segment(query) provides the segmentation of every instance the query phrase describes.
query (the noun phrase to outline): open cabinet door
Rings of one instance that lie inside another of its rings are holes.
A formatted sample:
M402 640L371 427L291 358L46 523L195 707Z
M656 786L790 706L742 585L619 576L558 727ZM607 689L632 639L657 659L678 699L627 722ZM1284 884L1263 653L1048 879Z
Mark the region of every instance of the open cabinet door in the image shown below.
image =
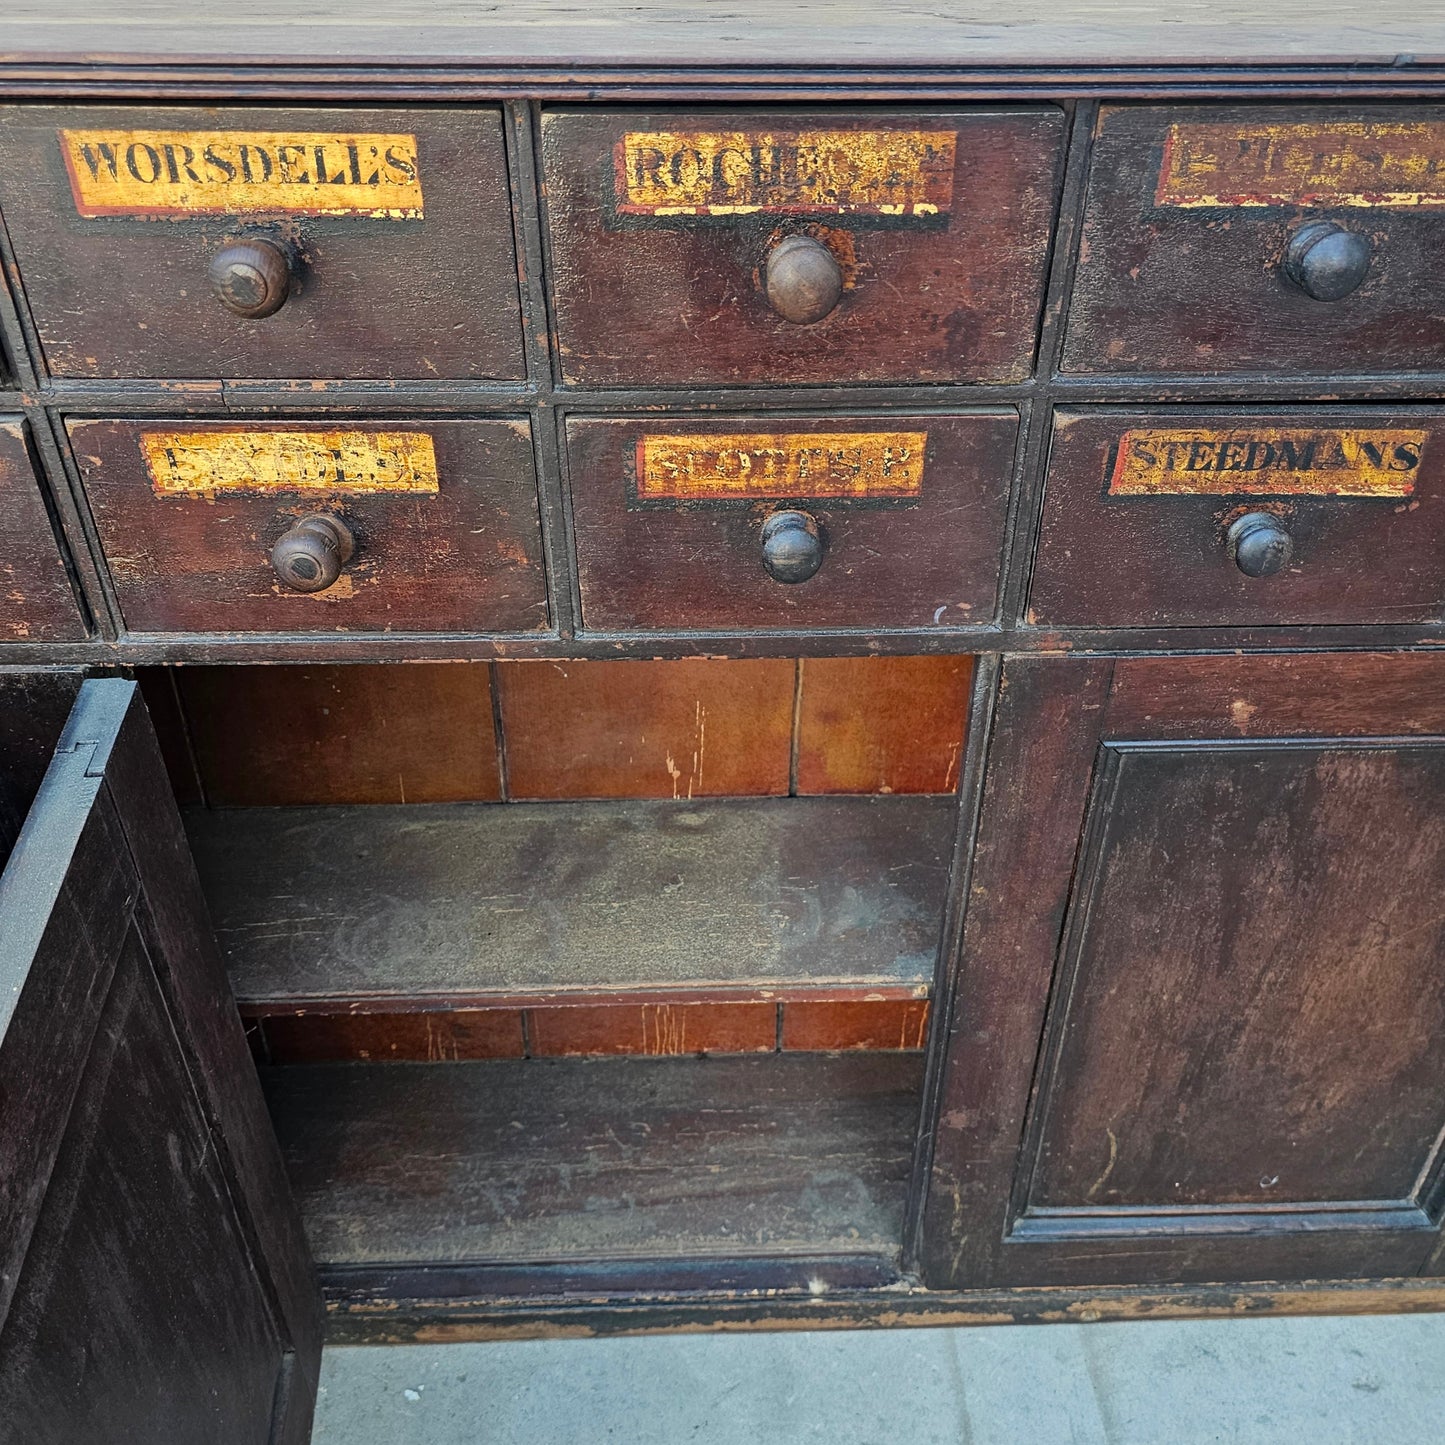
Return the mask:
M0 1443L19 1445L298 1445L309 1436L321 1345L321 1305L306 1247L147 714L133 682L21 677L0 678L0 860L13 841L0 885ZM23 775L47 740L38 735L68 690L75 700L37 794Z

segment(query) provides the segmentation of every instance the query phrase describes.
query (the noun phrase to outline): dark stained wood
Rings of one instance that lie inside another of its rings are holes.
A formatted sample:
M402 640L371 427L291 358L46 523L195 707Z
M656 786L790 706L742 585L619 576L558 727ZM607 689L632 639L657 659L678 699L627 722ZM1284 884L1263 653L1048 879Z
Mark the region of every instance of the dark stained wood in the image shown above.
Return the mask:
M1055 419L1040 538L1026 620L1040 626L1174 626L1431 621L1441 616L1439 557L1445 542L1445 434L1437 413L1355 406L1348 410L1301 407L1272 412L1207 409L1060 411ZM1428 433L1411 497L1174 495L1110 496L1107 489L1122 435L1131 428L1238 429L1243 436L1277 427L1420 430ZM1229 523L1244 512L1265 509L1277 515L1293 539L1293 558L1274 576L1248 577L1237 567L1226 546Z
M181 834L158 753L133 683L89 682L82 691L0 882L0 1090L11 1104L0 1130L0 1169L10 1185L0 1200L0 1413L16 1439L66 1445L128 1437L207 1443L218 1437L301 1445L308 1437L320 1352L319 1299L224 976L204 954L205 918L192 875L167 850Z
M501 797L488 668L484 665L442 664L411 667L355 666L263 668L188 668L175 671L206 798L212 806L234 806L491 801Z
M795 789L800 794L855 793L951 793L957 788L966 736L968 698L973 669L972 658L941 657L801 659Z
M669 661L578 661L501 663L496 670L510 797L540 799L653 797L681 799L733 795L785 795L788 791L796 668L788 661L684 659Z
M1404 371L1431 366L1445 343L1445 283L1430 262L1439 245L1439 213L1430 207L1371 208L1286 206L1192 208L1155 203L1166 136L1172 123L1237 121L1278 126L1334 121L1387 125L1403 120L1441 122L1445 109L1421 105L1409 108L1292 106L1268 108L1107 107L1100 115L1081 252L1063 358L1066 372L1216 374ZM1301 220L1332 219L1372 237L1375 254L1365 285L1342 301L1318 302L1285 278L1280 267L1292 230ZM1323 154L1338 148L1327 136L1319 142Z
M778 986L919 989L933 976L955 809L949 798L838 798L718 801L688 806L654 802L220 810L188 814L191 840L237 995L247 1004L432 997L475 1004L609 990Z
M827 418L786 416L709 419L672 415L642 420L572 418L567 427L569 470L577 541L583 620L589 630L705 628L904 627L918 629L986 620L994 614L1006 497L1018 420L1013 411L981 411L957 415L895 415L881 421L844 414ZM779 584L762 568L760 532L763 520L778 502L638 503L635 499L636 449L642 436L890 432L926 431L928 440L921 495L883 502L830 499L788 501L818 519L827 539L827 555L817 576L802 584Z
M672 386L776 382L813 384L832 381L1020 381L1031 371L1042 297L1044 264L1062 164L1063 116L1043 109L1019 112L767 112L550 112L542 120L542 159L548 197L559 346L564 378L578 384ZM949 131L957 134L952 209L947 215L913 218L848 215L638 216L619 214L613 148L630 132L783 134L808 128L847 131ZM814 235L843 261L847 290L832 313L808 326L785 321L770 305L760 270L772 245L786 235Z
M786 1051L878 1049L893 1050L920 1050L925 1046L930 1005L927 1000L881 1002L873 1000L814 1002L800 1000L787 1003L782 1011L781 1046Z
M85 639L87 629L69 578L56 532L43 500L29 447L29 429L21 417L0 415L0 643L15 641L49 642Z
M367 1061L453 1061L523 1057L526 1049L520 1010L497 1008L378 1013L374 1012L275 1014L251 1021L264 1034L264 1060L278 1065L346 1060Z
M136 633L218 629L240 632L431 631L529 631L547 626L547 605L529 427L525 421L445 421L405 424L401 430L423 430L433 438L440 481L437 493L224 492L215 496L155 494L138 442L145 430L265 430L265 423L74 421L69 429L127 629ZM269 561L270 550L297 518L319 510L339 513L356 536L357 552L333 587L311 594L289 591L279 583ZM366 432L397 430L398 424L347 421L346 428ZM287 421L282 430L318 429L318 424Z
M149 106L142 111L37 107L9 108L0 117L0 201L49 367L55 375L81 377L335 377L521 379L525 376L510 201L499 111L226 108L201 110ZM425 219L270 215L144 219L79 217L57 133L63 127L91 129L414 135ZM243 235L282 241L300 255L300 290L274 315L255 321L233 316L213 295L207 272L214 255Z
M527 1010L528 1038L532 1057L623 1055L663 1056L774 1053L778 1040L778 1005L765 1002L672 1004L580 1004L568 1007L543 1007Z
M517 1260L706 1258L737 1255L896 1255L922 1064L915 1055L874 1053L834 1057L564 1060L459 1064L313 1065L267 1070L267 1091L314 1252L322 1265Z
M74 672L33 673L0 670L0 797L0 870L21 830L81 684L81 674Z
M1007 663L988 779L931 1197L930 1280L1067 1283L1412 1274L1426 1267L1441 1226L1436 1152L1445 1110L1437 1069L1445 1012L1430 962L1441 950L1437 876L1445 865L1441 736L1374 742L1351 737L1396 733L1407 710L1371 693L1384 659L1347 657L1121 659L1104 718L1097 707L1103 665L1016 660ZM1089 681L1097 702L1064 734L1041 714ZM1445 660L1417 658L1409 686L1423 697L1444 696ZM1010 1025L1003 1026L994 997L1009 989Z

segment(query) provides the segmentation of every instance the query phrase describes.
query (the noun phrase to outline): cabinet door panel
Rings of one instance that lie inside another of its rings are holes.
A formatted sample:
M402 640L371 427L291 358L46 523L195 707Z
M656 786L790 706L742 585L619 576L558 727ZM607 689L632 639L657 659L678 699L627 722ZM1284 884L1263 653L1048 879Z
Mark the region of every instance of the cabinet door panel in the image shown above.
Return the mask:
M1207 688L1178 675L1219 671L1220 659L1126 664L1011 660L1006 668L985 800L929 1213L930 1282L1113 1282L1411 1274L1425 1269L1440 1232L1445 1085L1445 739L1409 725L1411 717L1377 705L1381 658L1302 658L1271 677L1241 665L1232 720L1221 729ZM1331 695L1332 737L1297 717L1300 672ZM1049 716L1074 691L1093 726L1048 727ZM1416 683L1445 688L1441 660L1403 660Z

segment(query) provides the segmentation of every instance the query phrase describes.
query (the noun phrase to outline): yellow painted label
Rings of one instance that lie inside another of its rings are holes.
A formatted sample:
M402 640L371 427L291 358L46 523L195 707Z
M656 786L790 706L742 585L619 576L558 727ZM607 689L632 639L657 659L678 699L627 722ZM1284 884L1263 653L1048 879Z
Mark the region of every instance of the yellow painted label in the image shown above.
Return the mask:
M1160 206L1199 207L1315 206L1400 208L1445 206L1445 122L1357 123L1339 122L1310 124L1181 123L1172 125L1167 135L1156 199Z
M148 431L141 434L140 447L157 496L212 496L219 493L318 492L333 494L436 494L440 487L432 437L425 432L315 431L213 429L201 431Z
M918 496L922 488L927 436L925 432L690 435L646 435L637 445L637 496L643 500L807 498L896 498Z
M1413 494L1429 433L1417 430L1268 428L1202 429L1130 430L1122 435L1107 492L1116 496L1178 495L1407 497Z
M794 132L629 132L617 145L614 152L618 209L621 213L655 216L718 216L752 214L866 214L903 217L947 214L951 208L957 137L954 131L816 131Z
M268 214L413 219L423 218L423 200L416 137L409 135L290 132L235 132L66 129L58 133L77 209L83 217L171 218L202 215Z

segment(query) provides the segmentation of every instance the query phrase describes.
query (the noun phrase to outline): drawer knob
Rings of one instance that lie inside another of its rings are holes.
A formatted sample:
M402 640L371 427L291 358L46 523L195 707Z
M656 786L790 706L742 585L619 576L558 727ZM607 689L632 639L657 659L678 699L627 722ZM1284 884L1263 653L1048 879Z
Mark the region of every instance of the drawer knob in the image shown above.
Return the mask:
M769 252L765 267L766 292L769 303L777 314L788 322L801 325L813 324L825 318L837 305L843 292L843 275L840 266L827 246L808 235L792 235L781 240Z
M1290 533L1278 517L1268 512L1250 512L1236 519L1229 528L1227 536L1230 551L1240 571L1250 577L1265 577L1277 573L1287 565L1293 555L1293 542Z
M253 239L229 244L212 258L208 272L211 285L222 304L235 315L249 319L258 319L272 315L284 305L290 293L292 278L290 258L282 247L270 241Z
M1306 294L1319 301L1337 301L1354 292L1366 278L1372 258L1372 246L1368 237L1328 221L1316 221L1301 227L1290 240L1283 263L1286 275Z
M764 568L773 579L781 583L790 584L805 582L818 573L824 559L825 542L820 526L814 518L802 511L786 510L772 513L765 521L762 530L762 556Z
M354 552L354 538L349 528L338 518L329 514L318 514L302 518L280 538L272 549L270 560L279 581L290 590L305 593L322 591L335 583Z

